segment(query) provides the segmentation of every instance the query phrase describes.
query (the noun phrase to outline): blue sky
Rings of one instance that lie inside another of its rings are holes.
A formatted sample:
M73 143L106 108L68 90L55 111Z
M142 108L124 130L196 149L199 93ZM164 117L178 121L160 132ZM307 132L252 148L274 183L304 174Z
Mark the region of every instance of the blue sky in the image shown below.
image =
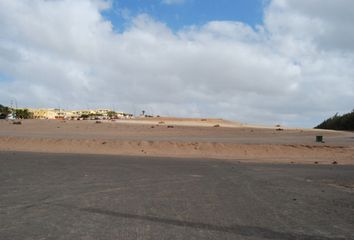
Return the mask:
M8 75L0 71L0 82L10 81L11 80L11 76Z
M114 26L117 31L123 31L127 16L129 17L133 17L139 14L145 13L157 20L164 23L172 29L176 31L186 26L195 25L201 25L213 20L224 21L238 21L246 23L251 26L254 26L262 23L262 17L264 5L264 0L185 0L179 3L164 3L163 0L113 0L112 5L112 9L104 12L104 16L113 23Z

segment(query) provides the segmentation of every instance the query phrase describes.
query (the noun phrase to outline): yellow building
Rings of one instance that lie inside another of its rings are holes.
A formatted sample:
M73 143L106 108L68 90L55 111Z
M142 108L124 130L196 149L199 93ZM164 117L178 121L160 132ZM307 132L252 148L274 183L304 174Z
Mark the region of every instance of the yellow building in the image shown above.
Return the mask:
M54 109L29 109L29 111L33 114L33 118L38 119L56 119L57 113L58 112Z
M99 114L103 116L108 116L108 113L112 111L113 110L107 109L97 109L96 111L95 109L95 114Z
M33 118L38 119L64 119L66 115L66 111L59 109L29 109L29 111L33 114Z
M69 111L61 109L28 109L28 111L32 113L34 119L66 119L71 120L79 119L82 115L90 116L90 119L94 119L99 118L108 119L108 113L112 111L109 109L86 110L73 110ZM112 118L127 118L132 116L133 115L121 112L115 112L115 117Z

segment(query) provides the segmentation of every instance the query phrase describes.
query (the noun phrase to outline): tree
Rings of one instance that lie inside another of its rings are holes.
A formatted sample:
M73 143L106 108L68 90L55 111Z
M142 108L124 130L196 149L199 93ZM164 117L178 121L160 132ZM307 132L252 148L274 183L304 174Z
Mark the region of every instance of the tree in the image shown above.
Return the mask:
M28 109L15 109L15 114L16 118L23 119L28 119L33 118L33 113L29 112Z
M333 117L327 119L317 126L314 128L319 129L324 129L341 130L345 130L354 131L354 110L350 113L349 113L342 115L335 114Z
M109 118L113 118L117 116L117 113L114 111L109 111L107 114L107 115Z
M90 116L87 114L83 114L79 117L85 120L87 120Z
M11 112L10 108L2 105L0 103L0 119L5 119Z

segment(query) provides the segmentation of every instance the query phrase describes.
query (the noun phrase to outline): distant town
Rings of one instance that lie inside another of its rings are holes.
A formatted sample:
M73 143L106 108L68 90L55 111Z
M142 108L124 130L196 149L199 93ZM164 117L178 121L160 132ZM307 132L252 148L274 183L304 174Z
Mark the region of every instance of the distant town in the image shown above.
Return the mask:
M5 119L41 119L74 120L98 120L121 119L128 119L133 118L133 114L122 112L114 111L110 109L80 110L68 110L52 108L50 109L45 109L23 108L15 108L5 107L0 104L0 118Z

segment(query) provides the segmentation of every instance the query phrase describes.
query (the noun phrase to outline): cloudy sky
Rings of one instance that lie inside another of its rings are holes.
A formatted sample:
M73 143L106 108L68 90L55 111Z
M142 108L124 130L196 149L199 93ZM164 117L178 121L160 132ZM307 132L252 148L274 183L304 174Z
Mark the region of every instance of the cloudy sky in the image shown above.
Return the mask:
M46 0L0 0L0 104L8 105L16 101L19 107L59 107L68 109L105 107L139 114L143 109L149 114L202 117L220 117L248 123L278 124L311 127L337 112L342 113L351 111L354 107L354 61L353 0L217 0Z

